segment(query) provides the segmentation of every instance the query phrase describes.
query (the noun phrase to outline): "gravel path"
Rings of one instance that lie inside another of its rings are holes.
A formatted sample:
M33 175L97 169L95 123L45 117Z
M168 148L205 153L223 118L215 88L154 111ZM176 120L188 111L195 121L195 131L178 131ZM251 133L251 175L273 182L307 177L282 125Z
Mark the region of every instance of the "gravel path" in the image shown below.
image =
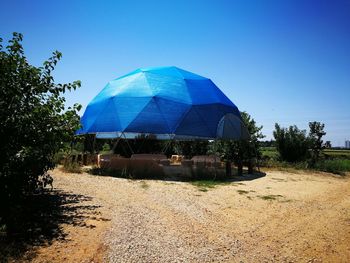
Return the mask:
M160 262L350 262L350 179L320 174L297 174L269 171L266 176L253 180L247 179L206 189L200 188L185 182L146 180L137 181L107 177L99 177L86 174L64 174L56 169L53 174L56 188L94 197L92 202L100 206L99 211L103 217L108 219L85 234L85 239L94 232L96 246L90 247L93 257L86 261L86 254L82 254L80 259L77 255L74 262ZM80 236L74 234L74 228L70 232L75 245L78 246ZM57 253L56 258L60 259L61 255ZM50 251L50 247L42 250Z

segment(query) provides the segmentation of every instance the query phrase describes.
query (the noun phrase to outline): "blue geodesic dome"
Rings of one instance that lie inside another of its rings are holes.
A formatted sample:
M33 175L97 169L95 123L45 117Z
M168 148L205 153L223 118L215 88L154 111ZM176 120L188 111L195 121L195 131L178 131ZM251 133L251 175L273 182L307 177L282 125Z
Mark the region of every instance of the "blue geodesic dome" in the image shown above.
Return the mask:
M81 119L82 128L76 134L95 134L100 138L110 138L123 136L131 138L141 134L153 134L160 139L164 138L187 139L199 138L212 139L218 138L235 139L246 139L248 135L243 123L238 109L210 79L195 74L176 67L159 67L155 68L145 68L139 69L109 82L101 92L89 103Z

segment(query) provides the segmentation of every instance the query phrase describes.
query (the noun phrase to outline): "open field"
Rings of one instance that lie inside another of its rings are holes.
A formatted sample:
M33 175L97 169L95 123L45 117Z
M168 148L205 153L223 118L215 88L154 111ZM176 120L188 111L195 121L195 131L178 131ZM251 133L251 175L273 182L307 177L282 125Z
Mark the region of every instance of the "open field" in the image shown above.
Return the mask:
M350 149L324 149L323 152L326 156L328 156L332 158L339 158L350 159ZM278 153L275 147L261 147L262 155L267 157L274 158L278 157Z
M54 194L65 194L68 199L73 195L77 201L61 203L64 209L63 216L69 216L70 220L62 220L58 226L63 234L49 243L27 248L18 261L47 262L244 262L350 262L350 177L333 176L325 173L310 174L268 171L266 175L237 177L234 181L216 184L209 181L189 183L185 182L150 180L131 180L108 177L100 177L87 174L65 174L57 169L53 172L54 180Z
M350 159L350 150L348 149L343 149L339 150L335 149L326 149L322 151L327 155L334 157L337 157Z

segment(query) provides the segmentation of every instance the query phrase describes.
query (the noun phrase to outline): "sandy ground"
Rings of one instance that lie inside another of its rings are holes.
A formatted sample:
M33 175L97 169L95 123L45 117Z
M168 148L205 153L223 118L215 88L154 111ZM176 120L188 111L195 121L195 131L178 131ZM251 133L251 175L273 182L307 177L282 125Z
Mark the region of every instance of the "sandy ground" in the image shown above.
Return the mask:
M39 247L33 262L350 262L350 178L333 176L327 174L293 173L270 171L265 176L253 179L247 176L228 184L219 185L214 188L201 188L186 182L180 182L149 180L129 180L117 178L92 176L87 174L65 174L56 169L53 173L55 188L67 192L92 197L73 205L90 206L96 208L85 212L85 224L77 226L73 224L61 224L67 236L62 240L54 240L51 245Z

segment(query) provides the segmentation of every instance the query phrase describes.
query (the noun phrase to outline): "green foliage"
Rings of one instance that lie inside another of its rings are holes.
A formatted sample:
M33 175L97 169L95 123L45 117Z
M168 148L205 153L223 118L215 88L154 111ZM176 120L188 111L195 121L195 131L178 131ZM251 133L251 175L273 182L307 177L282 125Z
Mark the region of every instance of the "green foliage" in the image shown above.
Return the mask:
M299 130L297 126L291 126L287 129L288 128L281 128L276 122L275 126L275 130L273 134L276 141L276 147L280 157L282 161L293 162L297 162L306 160L308 156L309 141L306 135L306 130Z
M332 146L330 141L326 141L324 145L324 148L332 148Z
M276 159L278 157L278 153L275 147L261 147L261 152L262 158L266 157L270 159Z
M164 141L157 140L156 136L151 134L147 135L143 134L138 136L134 139L119 139L118 142L114 148L114 153L129 158L133 153L148 153L152 154L161 153L164 148L166 142ZM109 144L113 145L117 141L113 141ZM97 143L100 140L96 140Z
M276 122L275 127L275 131L273 132L276 142L276 147L280 157L281 161L293 162L297 162L304 161L308 160L311 166L320 160L323 148L324 148L322 138L326 133L324 130L324 124L315 121L309 123L309 133L307 137L305 130L299 130L297 126L291 126L288 128L281 128Z
M337 174L343 174L346 172L350 172L350 160L342 159L335 159L333 160L326 160L320 161L315 163L314 168L321 171L334 173Z
M150 185L148 184L144 181L142 181L140 187L141 185L141 188L145 190L149 189Z
M82 169L80 165L76 162L72 162L71 159L72 158L66 158L63 164L62 170L65 172L70 173L82 173Z
M323 147L324 149L322 137L327 134L324 130L325 125L315 121L316 122L310 122L309 125L310 130L309 135L309 141L311 153L311 164L314 165L320 159L320 155L322 152Z
M214 154L218 154L222 160L227 161L233 161L237 163L247 161L256 158L260 158L261 156L259 140L265 137L261 132L263 126L257 126L255 121L249 114L245 112L241 112L242 118L245 125L250 135L250 140L231 141L233 140L217 140L211 143L209 148L209 152Z
M272 168L276 168L280 170L286 170L284 171L295 170L306 170L310 168L309 163L305 161L295 162L288 162L279 160L272 158L263 158L261 162L260 163L261 167Z
M174 147L174 151L176 154L183 155L187 158L192 158L193 156L200 155L205 155L207 154L209 142L206 140L193 140L191 141L181 141L175 142Z
M106 153L110 153L111 152L111 148L109 144L108 143L104 143L106 144L103 144L101 152L100 151L101 154Z
M325 149L324 148L323 153L327 159L349 159L350 161L350 150L341 150L329 149Z
M33 191L41 185L39 178L55 165L53 160L56 152L62 147L64 143L71 140L75 130L79 127L79 117L77 113L81 107L77 104L65 110L63 93L80 87L79 81L68 84L55 84L51 74L62 55L59 51L53 52L53 56L43 63L43 67L35 67L29 64L24 54L21 42L22 34L15 33L5 49L1 44L3 39L0 39L0 134L2 140L0 151L0 185L1 213L16 200L20 199L24 193ZM0 220L6 220L0 214Z
M220 180L197 180L189 182L194 186L197 187L199 191L206 192L209 190L207 189L212 189L218 186L227 185L228 185L232 183L230 181Z
M265 141L261 141L260 139L259 143L261 147L268 148L275 148L276 144L277 143L273 140Z
M321 158L320 158L313 163L307 160L296 162L289 162L278 160L276 157L277 152L276 148L270 147L264 147L262 150L263 155L263 159L261 163L260 162L261 166L269 168L276 168L282 170L292 171L301 169L302 170L310 169L338 174L343 174L350 171L350 150L328 149L322 149L320 153Z

